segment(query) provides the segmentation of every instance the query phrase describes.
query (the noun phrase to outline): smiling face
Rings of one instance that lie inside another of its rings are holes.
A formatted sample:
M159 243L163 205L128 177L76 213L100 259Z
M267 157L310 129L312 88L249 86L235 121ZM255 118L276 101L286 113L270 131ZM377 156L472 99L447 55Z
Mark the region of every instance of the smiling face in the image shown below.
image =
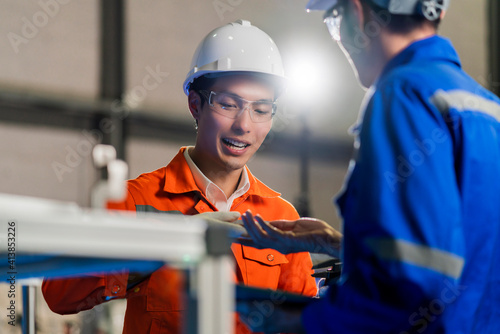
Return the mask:
M201 97L197 92L191 91L189 97L189 106L191 113L198 123L198 132L195 147L191 153L191 157L203 173L208 177L214 173L222 172L240 172L245 165L259 148L270 130L272 125L272 120L260 123L255 123L251 120L249 110L245 110L234 119L228 117L215 112L206 100L201 106ZM217 78L212 86L206 89L218 93L227 93L249 101L268 100L274 100L274 88L268 83L254 76L246 75L233 75Z

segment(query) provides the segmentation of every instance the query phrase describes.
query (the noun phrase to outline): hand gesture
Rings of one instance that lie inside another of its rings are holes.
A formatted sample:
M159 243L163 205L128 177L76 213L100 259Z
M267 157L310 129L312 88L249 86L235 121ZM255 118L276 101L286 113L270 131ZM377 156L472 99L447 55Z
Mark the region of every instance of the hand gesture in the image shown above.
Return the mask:
M339 232L322 220L311 218L303 218L294 221L282 220L266 222L258 215L254 217L249 210L241 216L249 238L240 238L237 242L246 245L258 248L272 248L277 250L284 254L299 252L323 253L335 257L339 257L339 253L342 236Z

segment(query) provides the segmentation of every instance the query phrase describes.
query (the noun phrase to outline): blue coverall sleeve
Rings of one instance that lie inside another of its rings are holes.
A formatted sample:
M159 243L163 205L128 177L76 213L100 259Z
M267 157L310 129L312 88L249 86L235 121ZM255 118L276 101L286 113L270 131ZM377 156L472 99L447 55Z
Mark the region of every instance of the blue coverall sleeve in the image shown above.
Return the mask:
M338 204L344 220L343 275L338 285L333 287L326 298L306 308L303 315L303 321L308 333L395 333L420 332L432 328L440 330L440 316L459 294L459 282L464 263L464 242L461 218L460 195L455 175L453 141L444 119L427 99L431 94L415 88L411 83L419 80L405 78L381 83L367 105L359 134L359 148L354 166Z

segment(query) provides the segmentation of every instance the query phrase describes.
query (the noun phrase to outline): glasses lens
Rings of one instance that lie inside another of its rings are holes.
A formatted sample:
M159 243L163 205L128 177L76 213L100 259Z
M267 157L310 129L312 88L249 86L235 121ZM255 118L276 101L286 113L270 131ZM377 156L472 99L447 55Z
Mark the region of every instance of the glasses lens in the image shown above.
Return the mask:
M275 113L276 109L276 103L268 101L263 102L259 101L255 102L253 102L251 106L251 117L254 122L264 122L268 121L272 119Z
M269 101L248 101L233 95L224 93L218 93L212 92L211 95L210 104L217 113L233 119L237 118L242 110L249 108L250 115L253 122L265 122L271 120L275 113L276 107L276 103Z
M339 4L326 13L328 13L328 15L326 15L324 19L324 23L326 24L330 34L335 41L340 41L341 37L340 36L340 27L342 19L343 13L343 4Z

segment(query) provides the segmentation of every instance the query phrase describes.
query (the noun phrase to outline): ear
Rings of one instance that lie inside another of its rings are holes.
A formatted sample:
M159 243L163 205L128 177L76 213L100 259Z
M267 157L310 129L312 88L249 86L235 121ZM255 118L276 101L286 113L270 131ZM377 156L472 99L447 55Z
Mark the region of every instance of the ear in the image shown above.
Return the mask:
M351 11L358 21L360 31L364 31L364 27L366 18L365 19L364 14L363 5L360 0L349 0L347 6L350 6L349 10Z
M189 92L188 99L188 105L190 112L192 116L195 120L199 120L201 111L201 99L200 94L192 90Z

